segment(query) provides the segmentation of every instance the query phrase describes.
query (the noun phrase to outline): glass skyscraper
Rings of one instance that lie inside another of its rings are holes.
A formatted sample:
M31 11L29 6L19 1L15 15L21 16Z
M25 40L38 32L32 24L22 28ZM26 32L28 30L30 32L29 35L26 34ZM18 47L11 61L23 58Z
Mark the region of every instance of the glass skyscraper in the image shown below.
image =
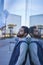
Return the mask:
M4 0L0 0L0 28L3 24L3 16L4 4Z
M4 7L4 0L0 0L0 15L3 11Z

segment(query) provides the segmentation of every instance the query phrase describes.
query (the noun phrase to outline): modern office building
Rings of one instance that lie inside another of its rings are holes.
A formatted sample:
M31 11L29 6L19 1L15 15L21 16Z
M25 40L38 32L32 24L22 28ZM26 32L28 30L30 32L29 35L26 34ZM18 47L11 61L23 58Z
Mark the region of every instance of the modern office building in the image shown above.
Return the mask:
M4 0L0 0L0 15L3 11L4 7Z
M6 22L7 30L8 30L8 25L11 24L16 25L15 27L14 25L13 31L17 33L19 28L20 28L21 24L21 16L13 14L9 14L6 20ZM7 31L7 32L8 32L8 31Z
M2 14L4 9L4 0L0 0L0 28L3 24L3 18L4 18Z
M38 14L40 15L34 15L30 16L30 26L37 25L43 25L43 14Z

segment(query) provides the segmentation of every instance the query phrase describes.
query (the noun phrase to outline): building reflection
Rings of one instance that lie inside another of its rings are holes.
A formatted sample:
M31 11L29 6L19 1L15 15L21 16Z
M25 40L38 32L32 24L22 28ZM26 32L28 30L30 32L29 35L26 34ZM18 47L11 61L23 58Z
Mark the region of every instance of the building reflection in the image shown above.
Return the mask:
M41 35L41 38L43 38L43 25L37 25Z

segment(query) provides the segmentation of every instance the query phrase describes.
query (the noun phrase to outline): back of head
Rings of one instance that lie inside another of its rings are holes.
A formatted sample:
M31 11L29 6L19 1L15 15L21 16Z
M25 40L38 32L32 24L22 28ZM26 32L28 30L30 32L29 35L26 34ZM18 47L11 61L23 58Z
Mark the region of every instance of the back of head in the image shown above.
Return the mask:
M22 26L23 29L24 27L24 33L27 33L28 35L29 31L29 28L26 26Z
M34 33L34 29L36 29L36 26L31 26L30 29L30 33L34 34L32 33Z
M27 36L28 35L28 31L29 31L27 26L21 26L21 27L18 32L17 34L17 38L18 37L22 38Z
M38 33L40 33L38 28L36 27L38 26L31 26L30 29L30 36L33 37L40 38L40 34Z

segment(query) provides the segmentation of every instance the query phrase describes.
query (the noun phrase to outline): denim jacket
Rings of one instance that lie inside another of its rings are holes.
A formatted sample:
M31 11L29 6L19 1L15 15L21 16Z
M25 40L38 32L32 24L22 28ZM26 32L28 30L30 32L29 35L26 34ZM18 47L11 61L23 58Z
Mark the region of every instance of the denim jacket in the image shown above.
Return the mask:
M31 58L31 59L34 64L35 65L41 65L38 57L37 50L37 44L35 44L35 42L31 43L30 43L29 47ZM39 41L39 39L33 38L31 38L31 41L35 41Z
M14 65L22 65L22 64L25 59L25 57L28 47L27 43L23 42L22 43L20 47L20 54L16 64ZM23 38L18 41L26 41L27 39L28 38ZM28 59L28 60L25 65L28 65L26 64L30 65L29 58ZM28 39L29 41L29 38Z

